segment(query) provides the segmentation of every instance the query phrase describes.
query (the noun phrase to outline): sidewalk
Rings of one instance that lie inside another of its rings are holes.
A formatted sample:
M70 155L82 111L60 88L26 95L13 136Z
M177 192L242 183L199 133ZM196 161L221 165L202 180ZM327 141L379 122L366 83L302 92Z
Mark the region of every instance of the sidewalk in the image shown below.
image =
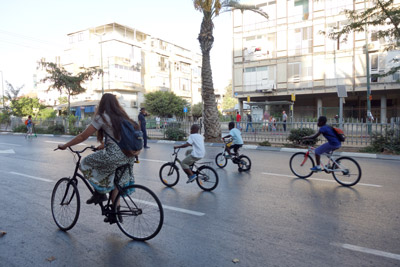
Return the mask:
M400 161L400 155L395 155L373 154L369 153L347 152L334 152L335 155L343 156L347 156L359 158L366 158L388 160L396 160ZM304 152L308 151L306 149L290 148L271 147L267 146L248 145L243 145L243 149L255 150L268 151L272 151L283 152L294 153L302 151ZM184 144L186 141L178 141L162 140L148 139L148 143L169 144ZM42 134L36 134L39 136L54 137L58 137L73 138L73 135L64 135ZM223 143L207 143L204 145L211 147L223 147ZM0 132L0 136L3 135L23 135L23 133L4 132ZM97 137L92 136L88 139L94 139Z

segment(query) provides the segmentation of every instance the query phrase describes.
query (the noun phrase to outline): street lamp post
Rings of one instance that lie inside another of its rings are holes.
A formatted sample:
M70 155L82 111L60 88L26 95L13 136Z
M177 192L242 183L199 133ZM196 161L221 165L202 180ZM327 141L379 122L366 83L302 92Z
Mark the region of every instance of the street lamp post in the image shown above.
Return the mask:
M3 110L5 106L4 94L4 90L3 79L3 71L0 70L2 78L1 82L2 88L2 98Z
M100 41L101 63L102 74L101 75L102 94L103 96L104 94L104 79L103 62L103 56L102 43L103 45L102 37L107 33L105 32L104 32L101 34L94 33L95 35L100 37Z

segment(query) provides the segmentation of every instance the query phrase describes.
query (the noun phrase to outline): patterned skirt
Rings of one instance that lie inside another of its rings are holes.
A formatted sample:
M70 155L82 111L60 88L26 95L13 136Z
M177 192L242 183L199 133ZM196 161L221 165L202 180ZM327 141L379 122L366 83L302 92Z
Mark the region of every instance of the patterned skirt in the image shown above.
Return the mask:
M124 154L116 143L112 142L106 144L104 149L93 153L81 160L80 169L86 178L97 192L105 194L113 190L114 186L115 170L119 167L126 164L130 164L131 166L130 170L126 170L120 180L119 185L123 187L134 184L134 180L132 168L133 167L134 157L129 158Z

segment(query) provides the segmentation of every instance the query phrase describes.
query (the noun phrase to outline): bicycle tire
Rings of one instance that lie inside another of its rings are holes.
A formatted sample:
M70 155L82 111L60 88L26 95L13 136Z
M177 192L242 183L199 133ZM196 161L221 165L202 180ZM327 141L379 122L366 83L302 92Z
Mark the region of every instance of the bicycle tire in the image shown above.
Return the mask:
M333 168L332 174L335 180L340 184L344 186L351 186L355 185L360 181L362 173L359 164L353 159L349 157L338 157L340 158L336 159L334 164L333 165L332 170ZM337 169L339 169L342 171L337 171Z
M220 153L216 155L215 161L216 165L220 168L224 168L227 164L228 161L224 154L225 153Z
M309 154L306 158L306 153L304 152L300 152L293 154L291 158L290 157L289 165L291 170L293 174L300 178L304 179L309 177L314 173L311 170L315 165L314 161L310 155Z
M123 233L134 240L141 241L145 241L154 238L160 231L162 227L164 219L163 207L159 199L151 190L144 186L140 185L130 185L122 189L122 192L119 192L116 198L116 203L120 203L120 206L115 206L114 210L117 219L116 221L118 226Z
M51 209L53 218L57 226L63 231L67 231L74 227L78 219L80 210L80 198L78 189L75 183L71 182L71 179L64 177L59 180L56 184L53 189L51 200Z
M206 166L201 166L196 172L197 177L196 181L199 187L205 191L210 191L214 190L217 186L219 182L219 178L217 173L212 167Z
M172 162L169 162L162 165L159 172L159 176L162 183L168 187L172 187L176 185L178 183L179 179L180 176L178 167Z
M245 155L240 155L238 158L238 171L241 172L245 171L249 171L251 167L251 161L249 157Z

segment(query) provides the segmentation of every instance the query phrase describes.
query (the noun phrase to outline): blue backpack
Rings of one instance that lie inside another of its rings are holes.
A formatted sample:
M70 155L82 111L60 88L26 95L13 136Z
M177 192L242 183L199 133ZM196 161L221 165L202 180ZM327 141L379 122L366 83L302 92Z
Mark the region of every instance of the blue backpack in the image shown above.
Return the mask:
M119 142L112 137L106 133L105 134L109 137L115 142L116 142L124 154L129 157L134 157L132 156L138 155L138 153L143 147L143 132L139 130L136 130L134 125L132 125L132 123L125 119L123 119L121 123L120 141ZM137 128L139 127L137 123L135 123Z

